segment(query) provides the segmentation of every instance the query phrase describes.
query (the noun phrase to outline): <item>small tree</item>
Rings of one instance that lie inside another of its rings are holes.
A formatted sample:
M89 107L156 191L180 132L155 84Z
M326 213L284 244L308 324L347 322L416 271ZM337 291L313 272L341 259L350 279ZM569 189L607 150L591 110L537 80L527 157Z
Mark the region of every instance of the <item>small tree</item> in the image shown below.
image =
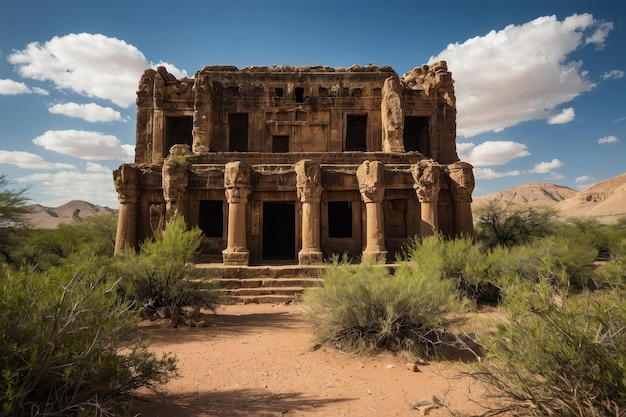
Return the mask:
M157 309L161 307L177 307L186 306L203 307L213 310L218 298L215 291L199 289L193 282L187 279L194 269L192 262L196 256L198 248L201 242L201 230L196 227L189 229L183 217L176 213L167 223L163 232L156 235L154 240L147 240L141 245L139 254L131 253L126 253L117 265L119 272L124 278L124 285L127 295L141 303L145 314L150 315Z
M14 254L15 250L20 246L20 242L17 231L24 226L22 222L22 217L28 210L25 206L29 199L26 196L27 189L11 189L11 184L5 175L0 175L0 262L8 262L12 264L17 264Z
M476 210L477 222L477 239L482 242L489 248L500 246L510 247L522 243L528 242L531 238L545 236L551 232L551 226L550 221L555 217L556 213L554 209L542 206L538 207L523 207L510 202L492 200Z

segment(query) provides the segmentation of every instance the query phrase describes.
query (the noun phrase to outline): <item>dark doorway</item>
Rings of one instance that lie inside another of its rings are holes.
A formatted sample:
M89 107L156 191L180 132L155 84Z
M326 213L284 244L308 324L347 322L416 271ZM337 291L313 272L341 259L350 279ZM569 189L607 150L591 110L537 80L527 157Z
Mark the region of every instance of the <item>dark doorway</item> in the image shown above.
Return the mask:
M429 157L429 137L428 126L429 118L427 117L411 116L405 116L404 126L403 141L406 152L417 151Z
M192 133L193 127L193 116L179 116L175 117L167 116L165 119L165 131L164 150L163 155L167 157L172 146L176 144L188 144L191 150L193 144L193 137Z
M348 238L352 237L352 206L350 201L332 201L328 203L328 229L329 237L334 238Z
M367 125L367 115L347 115L346 136L346 140L345 147L346 151L367 151L367 137L366 133Z
M224 202L221 200L201 200L199 207L199 227L206 237L221 238L223 237L223 208Z
M248 152L248 113L228 113L229 135L229 151L234 152Z
M295 89L295 93L296 103L303 103L304 101L304 88L300 87L296 87Z
M295 247L295 202L263 202L263 236L262 240L263 250L262 258L266 260L293 260L296 258Z

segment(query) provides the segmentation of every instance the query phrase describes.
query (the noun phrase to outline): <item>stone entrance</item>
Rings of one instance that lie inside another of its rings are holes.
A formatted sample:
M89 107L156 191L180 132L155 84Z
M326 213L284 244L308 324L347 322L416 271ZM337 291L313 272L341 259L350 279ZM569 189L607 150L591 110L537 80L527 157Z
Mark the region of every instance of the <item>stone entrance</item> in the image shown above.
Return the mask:
M262 251L262 261L285 261L285 263L295 262L297 260L296 251L296 227L295 202L267 202L263 203Z

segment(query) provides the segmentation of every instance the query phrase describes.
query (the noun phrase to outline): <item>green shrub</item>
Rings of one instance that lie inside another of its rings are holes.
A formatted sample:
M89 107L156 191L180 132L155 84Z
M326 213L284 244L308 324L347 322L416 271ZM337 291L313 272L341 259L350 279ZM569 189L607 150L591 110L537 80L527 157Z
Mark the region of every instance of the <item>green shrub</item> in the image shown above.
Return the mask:
M335 260L324 271L324 287L305 292L303 300L308 309L307 317L316 325L316 338L318 342L333 345L342 349L360 352L374 352L382 350L398 351L408 351L425 356L432 355L439 346L460 342L454 338L447 340L442 329L454 322L456 313L462 311L464 307L455 289L455 284L452 280L440 279L440 274L435 274L427 268L423 269L414 262L400 262L393 272L386 267L367 264L353 265Z
M167 355L158 358L139 341L131 342L136 320L130 304L120 301L116 293L118 282L98 273L100 266L98 259L75 256L75 266L54 267L45 272L25 268L17 270L4 267L0 272L0 331L3 336L0 340L0 416L40 415L44 416L103 415L120 411L119 406L125 402L135 389L163 383L175 375L175 359Z
M164 232L156 235L154 240L148 240L141 245L139 254L131 253L126 254L119 262L117 266L120 275L124 277L124 286L127 296L137 301L142 307L144 314L149 315L161 307L199 306L213 310L218 299L216 291L201 289L192 281L185 279L194 271L194 265L190 263L194 260L201 241L201 231L196 226L189 231L182 215L175 214L167 223Z
M510 286L506 291L504 306L507 316L498 326L497 333L480 342L487 348L487 356L474 376L486 382L496 389L496 395L506 401L486 415L496 415L506 411L516 411L522 415L597 416L622 416L626 407L626 305L623 291L584 291L575 295L569 295L558 290L550 283L543 281L537 284L526 282Z

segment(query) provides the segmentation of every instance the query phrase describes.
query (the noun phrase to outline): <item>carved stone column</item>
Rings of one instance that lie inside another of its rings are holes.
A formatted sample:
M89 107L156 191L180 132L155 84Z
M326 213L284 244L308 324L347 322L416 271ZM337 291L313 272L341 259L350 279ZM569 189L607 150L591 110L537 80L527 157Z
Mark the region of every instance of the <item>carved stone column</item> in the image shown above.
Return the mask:
M411 172L415 181L414 187L418 199L420 203L421 212L420 235L425 236L434 235L438 229L438 212L437 207L440 188L440 179L441 169L439 165L432 160L423 160L411 167Z
M193 135L193 153L207 153L210 149L210 136L212 108L212 101L211 92L213 87L208 75L204 74L195 79L193 88L194 96Z
M323 189L320 183L321 175L321 170L319 162L315 162L311 160L302 160L295 164L297 190L299 198L302 203L302 248L298 254L299 264L304 265L321 263L323 259L320 240L320 208L321 194Z
M473 219L471 205L472 199L471 195L475 185L472 165L468 163L459 161L453 164L448 165L449 174L451 179L451 189L455 204L455 233L457 236L464 235L470 237L474 237Z
M113 179L115 188L118 194L118 199L120 204L114 254L116 256L121 256L128 249L134 250L137 244L137 204L138 200L137 171L133 166L124 164L120 166L117 170L113 171Z
M249 252L247 248L246 229L246 207L247 201L250 191L250 170L249 166L239 161L226 163L224 174L224 182L226 198L228 203L228 220L227 247L223 252L223 263L226 265L248 265L249 261Z
M393 76L386 79L382 91L381 109L382 127L382 148L383 152L393 152L400 153L405 152L403 135L404 121L401 96L402 88L400 80L397 76Z
M384 222L383 201L385 189L384 186L384 164L379 161L364 161L358 168L356 173L362 198L366 206L366 247L363 253L363 259L367 258L377 262L385 262L387 253L384 241Z
M190 154L189 146L184 144L177 144L172 147L169 156L163 164L162 173L162 185L164 197L166 204L166 218L170 219L173 214L178 210L182 203L188 184L188 176L186 155Z

